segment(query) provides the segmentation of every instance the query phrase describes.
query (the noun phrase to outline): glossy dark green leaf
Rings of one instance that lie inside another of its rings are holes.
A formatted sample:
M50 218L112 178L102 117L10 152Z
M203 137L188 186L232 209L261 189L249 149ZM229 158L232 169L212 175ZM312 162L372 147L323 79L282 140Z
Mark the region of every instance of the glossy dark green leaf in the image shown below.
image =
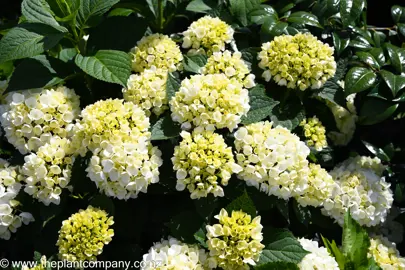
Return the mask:
M290 130L292 130L298 126L301 121L305 118L305 110L301 102L298 97L293 97L286 102L283 107L279 104L273 108L270 118L272 122L273 120L274 126L280 125Z
M180 87L180 82L178 79L178 74L176 73L170 73L169 72L168 77L166 84L166 92L167 100L170 101L171 99L179 89Z
M355 22L360 16L363 10L366 6L366 1L364 0L341 0L340 3L340 13L342 21L344 27L347 27Z
M390 161L390 157L385 153L383 149L377 147L365 141L362 141L362 142L369 151L383 161L388 162Z
M235 198L232 202L228 204L225 208L230 215L233 211L242 211L250 215L252 218L256 216L256 208L253 201L252 200L249 196L245 189L244 192L239 197Z
M350 95L349 94L361 92L368 89L373 86L376 81L377 77L377 76L371 69L360 67L354 67L350 69L345 78L345 89L346 95Z
M403 36L405 37L405 23L401 23L396 26L398 26L398 30L402 35Z
M384 70L383 69L380 73L384 80L388 86L392 91L394 98L398 93L398 92L404 88L405 86L405 77L401 75L396 75L388 71Z
M339 37L339 36L337 33L333 32L332 34L333 38L333 42L336 52L338 56L348 47L350 42L350 38L343 39Z
M391 9L391 14L393 19L395 23L401 22L405 22L405 7L397 6L399 5L393 5Z
M350 40L349 46L359 49L367 50L371 48L373 48L372 47L368 40L365 38L361 36L358 36L354 39Z
M362 125L373 125L381 122L389 118L397 109L399 105L391 102L376 98L370 97L364 103L360 109L359 118L358 123Z
M374 57L371 53L367 52L357 52L356 54L362 62L366 63L366 64L375 69L379 69L380 67L379 63Z
M332 80L328 80L324 85L322 88L317 91L314 92L314 96L317 96L321 98L343 107L346 107L346 101L343 88L336 82Z
M149 139L153 141L160 140L166 140L172 138L177 137L180 135L181 129L179 124L174 122L173 121L170 116L171 115L168 115L161 118L152 126L151 131L151 139Z
M399 52L399 48L389 43L386 43L386 47L389 57L391 61L392 66L400 73L402 72L402 64L400 56L398 52Z
M314 15L310 13L302 11L292 13L288 18L287 21L291 23L304 24L314 26L319 28L323 28L322 27L319 22L317 17Z
M250 22L253 23L261 25L262 24L266 21L265 20L270 18L270 20L277 21L278 19L278 15L274 8L272 6L266 5L261 5L260 7L256 9L249 13Z
M386 60L383 49L381 48L374 48L369 51L368 51L374 58L378 63L380 67L384 66L386 62Z
M272 37L274 37L283 34L287 27L288 27L288 23L284 22L276 22L269 18L268 20L267 18L261 28L264 33L268 34Z
M375 46L379 48L383 44L386 39L386 35L382 32L378 31L374 31L376 32L373 32L373 37Z
M248 14L253 10L260 5L260 0L230 0L229 2L230 6L230 10L233 15L240 21L243 26L246 26L248 23Z

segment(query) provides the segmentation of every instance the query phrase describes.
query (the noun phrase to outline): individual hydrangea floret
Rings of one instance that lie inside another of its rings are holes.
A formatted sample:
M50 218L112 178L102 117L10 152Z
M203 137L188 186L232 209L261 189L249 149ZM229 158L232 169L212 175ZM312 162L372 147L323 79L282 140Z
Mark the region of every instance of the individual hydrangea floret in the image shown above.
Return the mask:
M140 192L146 193L149 185L159 181L159 167L162 165L161 152L158 148L152 146L147 136L137 136L133 135L130 139L123 142L111 143L104 141L99 149L95 150L88 166L86 170L90 179L94 182L100 190L108 196L126 200L130 198L136 198Z
M103 142L110 142L112 143L125 141L126 139L130 140L131 137L137 138L138 137L145 136L150 137L150 133L148 130L150 126L149 119L141 108L131 102L125 102L119 99L107 99L95 103L86 107L81 113L81 120L75 125L75 135L73 138L73 142L77 152L84 156L86 153L87 149L94 151L98 148L100 148Z
M166 35L157 33L149 36L144 37L138 42L136 47L133 48L131 52L133 56L132 67L135 72L141 72L154 66L159 69L163 69L171 72L182 69L181 62L182 64L183 56L179 47L175 42Z
M309 88L315 89L319 89L329 78L333 77L336 71L336 63L333 56L334 49L327 44L325 44L309 33L299 33L293 36L289 35L283 35L275 37L273 41L262 44L262 50L258 55L259 67L265 70L262 76L266 81L270 81L271 78L280 85L296 89L305 90Z
M241 117L247 114L250 108L249 101L248 90L242 87L244 86L234 79L230 79L224 74L210 74L206 75L195 75L182 81L180 89L169 102L172 113L171 115L173 120L182 124L182 128L189 129L192 125L210 130L227 128L231 131L236 128L241 121Z
M238 175L239 178L245 180L248 185L254 186L269 195L274 195L280 198L287 199L294 196L303 195L308 186L306 176L308 173L308 162L306 159L310 152L309 148L295 135L285 128L280 126L272 127L272 123L267 121L251 124L244 127L240 127L235 133L235 145L237 152L236 156L237 162L243 169Z
M261 217L259 216L252 219L252 217L242 211L232 211L231 215L224 209L222 209L219 214L214 217L219 220L219 224L209 225L206 226L207 232L207 243L210 254L211 257L216 260L217 266L225 270L242 269L249 269L249 265L255 265L259 258L264 246L261 242L263 239L262 232Z
M307 119L304 119L300 124L300 125L303 129L305 138L306 138L306 142L309 147L314 147L317 151L321 151L324 148L328 146L325 133L326 133L326 130L321 121L315 116Z
M244 85L245 88L251 88L255 86L255 75L250 74L250 68L246 62L242 58L242 54L239 52L232 53L227 50L223 52L214 52L212 56L209 57L205 66L201 70L202 74L218 74L222 73L226 75L229 79L235 79L239 82Z
M5 132L8 141L16 147L22 154L26 154L32 151L36 151L50 140L52 136L58 136L62 138L66 138L72 136L73 120L80 114L79 99L74 90L64 87L49 90L43 89L38 89L19 92L13 92L6 95L6 104L0 106L1 115L0 120Z
M234 32L233 28L218 18L214 18L209 16L204 16L191 24L187 30L183 32L184 37L182 47L187 49L190 48L190 52L192 53L196 51L200 52L204 52L210 55L214 52L225 51L225 45L231 43L233 36Z
M353 158L348 159L335 167L330 173L337 185L336 192L332 198L326 200L321 213L332 217L342 226L344 219L344 214L350 210L352 216L360 225L369 227L377 225L384 222L393 202L393 195L389 185L381 175L381 168L375 163L377 159L373 162L364 157L357 156Z
M127 88L124 88L123 91L124 100L132 102L142 108L145 112L148 117L153 113L158 116L162 113L169 108L168 103L166 91L166 84L168 75L167 70L162 69L158 69L153 66L151 68L145 70L139 74L135 74L131 75L129 79L127 84Z
M18 211L18 207L20 203L16 198L22 187L21 183L24 178L21 172L20 167L15 166L11 166L7 161L0 159L0 239L9 240L11 236L11 233L15 233L19 227L23 224L27 225L29 223L35 220L31 213Z
M73 262L76 261L92 261L96 260L96 257L102 253L104 245L108 245L115 233L110 227L114 224L113 217L108 217L108 214L104 211L90 206L85 210L81 209L78 213L73 214L69 219L63 221L62 226L59 232L59 237L56 245L59 247L59 259Z
M149 249L148 253L143 255L143 260L141 265L144 265L142 269L148 270L169 269L178 269L201 270L206 270L214 268L211 264L215 264L208 256L204 249L200 249L197 245L190 245L183 243L175 238L169 237L168 240L163 240L160 242L156 243Z
M298 268L302 270L314 270L312 269L321 270L339 270L339 267L334 257L331 256L328 251L325 247L319 247L318 242L303 238L298 239L298 240L304 249L310 253L306 255L298 265Z
M299 204L305 207L309 205L315 207L322 206L325 200L332 197L336 188L336 184L333 179L331 175L324 169L320 165L311 163L309 166L309 172L307 176L307 187L302 195L296 197Z
M51 138L50 142L39 148L37 152L24 157L25 162L22 170L26 178L25 180L26 184L24 191L43 203L48 206L51 203L59 205L61 199L60 196L63 189L72 189L69 185L72 172L72 168L75 158L75 154L71 145L71 141L65 138L55 136Z
M226 186L232 174L240 172L242 168L235 163L231 147L226 144L222 136L211 131L204 131L196 130L191 134L185 131L181 132L182 140L179 145L174 148L174 155L172 159L173 165L173 169L176 171L177 181L176 189L181 191L187 188L191 194L191 199L197 199L203 197L207 197L211 192L215 197L224 196L224 192L222 186Z
M390 242L387 238L380 236L376 236L370 239L370 245L368 255L369 258L373 257L379 267L384 270L405 269L405 258L401 257L399 252L396 247L395 243Z

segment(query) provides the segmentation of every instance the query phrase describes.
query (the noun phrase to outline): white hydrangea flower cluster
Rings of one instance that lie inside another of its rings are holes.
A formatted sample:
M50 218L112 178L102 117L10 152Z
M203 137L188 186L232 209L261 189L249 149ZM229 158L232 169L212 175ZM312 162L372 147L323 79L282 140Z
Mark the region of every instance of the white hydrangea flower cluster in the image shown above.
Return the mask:
M79 98L73 90L62 86L55 89L36 89L27 91L10 93L6 97L6 104L0 106L1 115L0 120L5 132L8 141L18 149L23 154L38 150L38 148L46 144L50 140L52 136L58 136L62 138L67 138L72 135L73 121L80 114Z
M182 47L187 49L191 47L189 53L199 53L201 52L210 55L214 52L225 51L225 45L231 43L233 40L234 31L233 28L218 18L214 18L209 16L204 16L191 24L187 30L183 32L184 37Z
M252 124L244 127L240 127L235 133L235 145L237 152L236 156L237 162L243 169L238 175L239 178L245 180L249 186L253 186L270 195L274 195L280 198L286 199L304 194L308 186L306 175L308 175L308 162L306 159L310 152L309 148L295 135L285 128L280 126L272 127L272 123L266 121Z
M190 129L192 125L210 130L227 128L231 131L236 128L241 121L241 117L247 114L250 108L249 101L248 90L242 87L244 86L234 79L230 79L224 74L209 74L207 75L195 75L182 81L180 89L169 102L172 113L171 115L173 120L182 124L183 129Z
M141 72L154 66L159 69L163 69L167 71L171 72L182 69L182 64L183 56L178 45L171 39L166 35L157 33L149 36L145 36L138 42L136 47L133 48L131 52L133 56L132 67L135 72Z
M127 84L127 88L124 88L123 91L124 100L129 101L137 105L142 108L145 112L147 116L150 116L152 112L158 116L162 113L169 108L168 103L166 92L166 84L168 75L167 70L162 69L158 69L154 66L150 67L152 68L144 70L141 74L135 74L131 75L129 79Z
M306 255L298 265L298 268L302 270L311 270L315 269L320 270L339 270L339 266L334 257L331 256L328 251L325 247L319 247L318 242L303 238L299 238L298 240L304 249L311 253Z
M72 172L72 168L75 158L75 154L71 146L71 141L65 138L61 138L57 136L53 136L50 140L50 142L39 148L37 152L24 157L25 162L22 169L23 173L26 175L24 191L39 201L48 206L51 203L59 205L61 199L60 197L63 189L73 189L69 184Z
M382 171L380 167L375 163L376 159L372 162L367 158L358 156L353 158L350 158L338 165L330 172L337 185L336 192L332 198L326 200L322 212L325 215L331 216L341 225L343 225L345 213L350 210L352 216L360 225L364 225L369 227L377 225L384 222L393 202L393 195L389 185L381 175ZM373 168L377 168L375 171Z
M401 257L399 252L396 247L395 243L390 242L387 238L380 236L376 236L370 239L370 244L368 256L369 258L373 257L377 264L384 270L401 270L405 269L405 258Z
M206 270L215 268L215 262L208 258L208 255L204 249L200 249L197 245L190 245L183 243L175 238L169 237L168 240L163 240L160 242L156 243L149 249L148 253L143 255L143 259L142 264L145 264L144 270L155 270L171 269Z
M26 225L35 220L31 213L25 212L18 212L17 208L20 203L16 199L16 198L22 187L21 183L24 178L22 175L19 167L12 166L6 161L0 158L0 239L9 240L11 236L11 233L15 233L18 228L22 226L23 222Z
M227 146L222 136L211 131L202 131L197 129L191 134L185 131L181 132L182 142L181 140L180 145L175 147L172 159L173 164L173 168L176 172L177 182L176 189L182 191L187 187L191 194L191 199L196 199L206 197L211 192L215 197L224 196L224 192L222 186L226 186L232 174L240 172L243 169L235 163L231 147Z
M217 74L224 73L228 78L233 79L233 78L240 82L244 87L248 89L255 86L254 80L256 75L250 74L250 67L242 58L242 54L239 52L235 52L232 54L228 49L223 52L214 52L212 56L209 57L205 66L201 70L201 74Z

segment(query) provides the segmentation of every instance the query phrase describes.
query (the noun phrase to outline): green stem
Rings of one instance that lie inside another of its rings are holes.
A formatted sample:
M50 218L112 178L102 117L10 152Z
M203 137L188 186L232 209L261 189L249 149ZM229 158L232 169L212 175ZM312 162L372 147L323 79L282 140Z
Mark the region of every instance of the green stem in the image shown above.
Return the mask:
M163 28L163 15L164 9L163 4L163 0L158 0L158 24L159 32L162 32Z

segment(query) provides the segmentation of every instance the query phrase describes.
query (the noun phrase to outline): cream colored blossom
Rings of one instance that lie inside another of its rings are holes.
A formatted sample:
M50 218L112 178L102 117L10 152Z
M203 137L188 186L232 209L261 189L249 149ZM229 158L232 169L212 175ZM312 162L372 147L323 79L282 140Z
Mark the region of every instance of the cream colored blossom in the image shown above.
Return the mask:
M286 199L304 194L308 186L307 180L308 170L308 162L306 159L310 152L309 148L295 135L285 128L280 126L272 127L272 123L267 122L260 122L241 127L235 132L235 138L236 156L237 162L243 169L238 175L239 178L245 180L248 185L254 186L269 195L274 195L280 198Z
M245 88L251 88L255 86L255 81L254 83L255 76L252 74L250 74L250 66L241 58L242 54L239 52L232 53L227 50L223 52L214 52L212 56L209 57L205 66L201 70L202 74L218 74L222 73L226 75L229 79L236 79L239 83L243 84Z
M72 189L69 185L72 171L72 167L75 159L75 154L71 145L71 141L65 138L53 136L48 143L40 147L37 152L24 157L25 162L22 170L26 178L25 180L26 184L24 191L46 205L53 204L59 205L60 201L60 196L63 189Z
M192 270L205 270L214 268L209 264L216 263L209 259L204 249L200 249L197 245L190 245L183 243L175 238L169 237L168 240L163 240L160 242L156 243L149 249L148 253L143 255L143 259L142 264L146 266L142 269L149 270L162 270L166 269L181 270L185 269Z
M379 267L384 270L405 270L405 258L401 257L396 247L395 243L391 243L389 240L384 237L380 236L375 237L370 239L370 244L368 256L369 258L373 257Z
M179 145L174 148L174 155L172 159L173 165L173 169L176 171L177 181L176 189L181 191L187 188L191 194L191 199L196 199L206 197L211 192L215 197L224 196L224 192L222 186L226 186L232 174L240 172L242 168L235 163L231 147L227 146L222 136L211 131L202 131L196 130L191 134L185 131L181 132L182 140Z
M288 88L293 88L303 90L310 88L315 89L319 89L329 78L333 77L336 71L336 63L333 56L334 48L321 42L315 37L308 33L299 33L293 36L287 35L276 36L273 41L262 44L262 50L258 55L258 60L260 60L259 67L265 70L262 76L266 81L270 81L271 77L277 83Z
M315 116L307 119L304 119L300 124L300 125L303 129L305 138L306 138L306 142L309 147L313 146L317 151L321 151L324 148L328 146L325 133L326 133L326 130L321 121Z
M163 69L171 72L182 69L181 62L182 64L183 56L179 47L175 42L166 35L156 33L149 36L144 37L138 42L136 47L133 48L131 52L133 56L132 67L135 72L141 72L154 66L159 69Z
M214 217L219 220L219 224L209 225L206 226L207 232L207 244L210 252L210 256L215 259L219 267L226 270L241 269L249 269L249 265L255 265L259 258L264 246L261 242L263 240L262 231L263 226L260 223L261 219L260 215L252 219L251 216L241 211L232 211L231 215L224 209L222 209L219 214Z
M20 167L16 166L12 166L6 161L0 158L0 239L9 240L11 236L11 233L15 233L19 227L23 224L27 225L29 222L35 221L31 213L26 212L22 212L17 209L20 203L16 198L20 191L22 187L22 182L24 178L21 172Z
M303 238L298 239L298 240L304 249L310 253L306 255L298 265L299 270L339 270L339 267L334 257L331 256L328 251L325 247L319 247L318 242Z
M9 93L6 97L6 104L0 106L1 115L0 120L5 132L8 141L16 147L22 154L26 154L32 151L37 151L39 147L49 142L52 136L58 136L62 138L69 138L72 134L73 122L78 116L80 112L79 102L79 98L74 91L65 87L59 87L51 90L39 89Z
M241 117L247 114L250 108L249 101L248 90L242 87L244 86L234 79L230 79L224 74L209 74L207 75L195 75L182 81L180 89L169 102L172 113L171 115L173 120L182 124L184 128L191 128L191 126L200 127L211 130L225 128L233 131L241 121Z
M206 53L210 55L214 52L225 51L225 45L230 43L233 39L234 29L223 21L218 18L214 18L209 16L204 16L191 24L187 30L183 32L184 37L182 47L187 49L190 48L191 53L198 50Z
M330 173L338 186L334 195L331 199L327 199L324 204L323 214L328 215L335 219L342 226L344 219L344 214L350 210L352 216L360 225L369 227L377 225L385 221L387 214L391 207L393 202L393 195L389 185L381 175L381 168L375 163L364 157L357 156L353 158L348 159L342 163L337 165Z
M151 68L145 70L139 74L135 74L131 75L129 79L127 84L127 88L124 88L123 91L124 100L132 102L142 108L145 112L148 117L153 113L158 116L162 113L169 108L168 103L166 91L166 84L168 75L167 70L160 69L156 69L153 65Z

